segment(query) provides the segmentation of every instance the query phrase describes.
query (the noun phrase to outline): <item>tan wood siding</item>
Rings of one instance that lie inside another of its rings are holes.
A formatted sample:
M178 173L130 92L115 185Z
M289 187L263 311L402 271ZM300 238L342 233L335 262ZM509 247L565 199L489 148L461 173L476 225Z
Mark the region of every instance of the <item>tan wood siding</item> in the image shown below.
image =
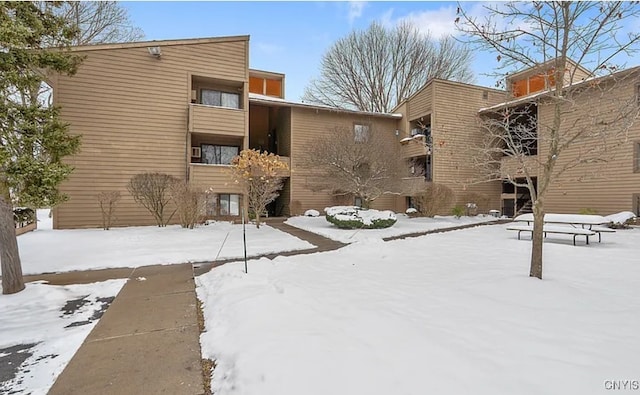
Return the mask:
M479 207L479 212L500 208L501 183L497 181L485 183L476 183L483 176L474 165L472 158L476 154L475 149L481 145L482 137L481 130L478 125L476 116L478 109L496 104L505 100L506 93L485 88L436 80L434 84L435 101L431 120L433 147L432 153L433 173L433 182L448 185L456 194L456 200L449 206L466 204L470 194L480 194L489 199L488 207ZM441 214L450 214L450 206ZM483 92L487 92L487 99L483 99Z
M401 143L401 155L406 158L409 158L419 156L426 156L427 150L423 139L417 139L415 140L409 141L405 143Z
M610 146L610 153L603 157L601 161L581 165L565 173L554 181L547 194L545 204L546 212L569 213L577 213L582 209L594 209L598 214L606 215L622 211L632 211L634 207L632 195L640 193L640 173L634 172L633 159L634 142L640 141L640 122L636 121L629 131L627 140L614 147L615 142L611 139L607 142ZM565 108L564 114L563 127L576 123L577 127L590 127L594 124L607 124L627 102L636 100L634 83L626 83L615 91L603 94L600 90L594 91L592 95L579 99L573 108ZM602 144L600 139L583 139L562 152L559 156L556 167L559 167L576 158L594 146ZM539 106L539 127L544 128L552 119L552 106L544 104ZM543 160L548 150L548 141L541 137L539 154Z
M300 166L309 146L313 145L318 136L336 127L353 128L354 122L368 123L375 126L373 130L388 134L390 141L398 145L395 131L397 127L397 119L356 114L338 113L330 111L324 111L313 109L291 108L291 200L291 215L298 215L309 209L316 209L322 213L325 207L340 204L353 204L343 199L337 199L324 192L312 191L307 185L307 178L313 175Z
M428 113L432 112L433 101L434 95L434 82L436 81L431 81L409 100L407 107L408 115L407 121L410 121L428 114Z
M190 182L196 185L206 188L210 188L212 193L241 193L241 188L232 181L230 174L230 166L220 165L192 164L190 166Z
M189 118L190 116L189 129L190 132L217 134L236 136L244 136L246 127L245 122L245 112L244 110L193 104L189 104Z
M132 175L144 172L163 172L184 180L187 172L188 106L190 101L191 75L196 74L218 79L244 82L248 77L247 38L235 41L230 41L183 45L179 44L161 45L162 55L160 59L150 56L146 47L118 48L79 52L88 56L74 77L58 76L54 88L54 103L62 107L61 114L64 121L70 124L70 133L83 136L81 152L67 161L76 168L70 178L61 185L61 191L69 195L69 200L54 210L54 228L97 227L101 225L101 215L95 195L101 191L118 190L123 196L116 209L116 226L155 224L152 215L134 201L125 188ZM247 111L240 111L243 118Z

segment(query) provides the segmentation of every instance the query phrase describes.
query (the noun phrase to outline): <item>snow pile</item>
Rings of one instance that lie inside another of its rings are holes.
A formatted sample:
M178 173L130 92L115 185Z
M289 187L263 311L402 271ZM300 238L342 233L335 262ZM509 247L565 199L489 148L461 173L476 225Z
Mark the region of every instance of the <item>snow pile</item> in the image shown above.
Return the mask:
M417 214L418 212L418 210L414 208L409 208L404 212L407 214Z
M48 285L41 282L27 283L25 290L16 294L8 295L0 295L0 362L3 357L8 357L10 361L19 355L22 362L19 367L10 366L8 376L4 367L0 368L0 379L5 379L0 384L0 394L46 394L97 322L96 318L106 306L106 301L116 296L127 280L119 279L90 284L60 286Z
M333 206L324 209L327 221L333 223L339 227L343 227L352 229L357 228L367 228L371 227L378 228L386 228L392 226L397 220L395 213L389 210L382 211L371 209L365 209L355 206Z
M621 225L628 221L629 220L634 218L637 216L632 212L628 211L625 211L618 213L607 216L605 216L605 219L611 223L615 225Z
M300 395L353 394L381 395L396 394L462 394L497 395L604 394L606 380L637 379L640 362L640 267L637 263L640 228L612 234L604 242L574 247L570 239L548 235L544 247L544 281L528 278L531 243L505 231L504 225L493 225L391 242L356 243L335 251L251 262L248 276L240 263L227 264L196 278L198 297L203 301L206 330L201 336L203 357L217 360L212 382L213 392L219 395L254 394Z
M304 216L309 217L318 217L320 214L317 210L311 209L305 211Z

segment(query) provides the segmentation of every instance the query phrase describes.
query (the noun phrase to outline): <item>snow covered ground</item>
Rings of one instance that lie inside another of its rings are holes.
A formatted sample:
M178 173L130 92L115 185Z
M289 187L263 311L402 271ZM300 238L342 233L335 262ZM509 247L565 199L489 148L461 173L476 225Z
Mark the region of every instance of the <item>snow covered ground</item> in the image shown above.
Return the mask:
M178 225L161 228L155 226L116 228L106 231L100 229L52 230L47 210L38 210L38 229L18 237L23 270L24 274L33 274L119 267L137 267L147 265L210 261L218 256L219 259L243 257L242 240L242 226L224 222L217 222L191 230L183 229ZM265 225L258 229L251 225L246 226L247 249L249 255L313 248L312 244Z
M289 218L285 223L326 237L331 239L345 243L352 243L358 241L377 239L414 233L438 229L457 227L458 226L492 221L497 218L489 216L480 216L455 218L454 216L438 216L434 218L421 217L411 218L403 214L397 214L397 221L392 227L384 229L350 230L340 229L325 220L325 216L313 217L298 216Z
M95 325L102 311L118 293L126 281L122 279L90 284L61 286L48 285L38 282L26 284L26 289L20 293L9 295L0 295L0 394L46 394L66 365Z
M603 236L603 243L573 246L570 236L549 235L544 246L544 281L528 278L530 240L516 240L516 233L505 230L506 225L493 225L389 242L375 240L352 244L337 251L249 262L249 275L243 274L241 264L227 264L197 278L199 299L203 300L207 331L202 334L203 357L217 360L212 382L214 392L219 395L242 394L368 394L591 394L611 393L612 381L640 380L640 259L640 229L622 230Z

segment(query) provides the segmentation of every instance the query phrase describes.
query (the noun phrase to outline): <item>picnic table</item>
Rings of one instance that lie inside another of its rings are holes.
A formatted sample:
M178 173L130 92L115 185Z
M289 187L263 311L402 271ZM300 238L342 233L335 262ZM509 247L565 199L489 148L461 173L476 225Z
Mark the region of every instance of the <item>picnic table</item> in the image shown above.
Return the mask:
M611 221L602 216L598 215L564 214L553 214L549 213L544 216L543 232L545 237L549 233L573 235L573 244L576 245L576 236L585 236L586 244L589 245L589 237L597 234L599 238L599 242L601 242L601 233L608 232L615 232L615 230L603 226ZM507 230L511 230L518 231L518 240L522 232L529 232L533 235L533 214L523 214L514 218L514 222L526 222L527 226L518 224L507 227Z

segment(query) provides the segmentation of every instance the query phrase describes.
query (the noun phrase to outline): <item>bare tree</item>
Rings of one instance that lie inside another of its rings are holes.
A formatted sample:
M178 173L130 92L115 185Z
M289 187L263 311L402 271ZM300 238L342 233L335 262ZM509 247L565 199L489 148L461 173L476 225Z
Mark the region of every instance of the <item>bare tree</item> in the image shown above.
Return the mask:
M626 2L513 2L487 6L488 16L480 21L468 14L459 5L459 27L477 47L497 51L498 75L506 76L506 71L516 68L535 69L535 76L543 86L537 94L516 91L514 86L506 86L519 99L483 110L480 122L486 134L486 141L476 158L478 166L484 166L487 180L505 179L528 190L533 204L534 225L530 269L530 276L542 279L543 220L545 212L545 197L551 185L564 175L579 178L605 164L625 140L629 129L638 117L634 87L638 78L638 68L623 72L612 62L637 51L640 36L635 31L623 32L624 22L638 19L639 11L638 3Z
M97 199L101 210L102 218L102 226L104 230L109 230L115 217L115 209L118 202L121 198L121 194L120 191L108 191L106 192L102 192L97 195Z
M321 135L308 150L302 165L308 175L306 183L309 188L314 191L325 191L336 197L357 197L361 199L364 207L369 207L370 203L384 194L398 194L402 192L404 187L402 178L409 175L409 164L398 152L399 144L389 144L389 136L384 136L383 130L376 130L375 126L356 125L362 128L354 130L342 127L336 127Z
M140 173L131 178L127 186L128 190L136 202L140 204L148 210L153 216L158 226L163 228L169 222L177 210L176 208L167 218L165 210L172 200L170 192L172 187L178 180L174 177L170 175L161 173Z
M256 227L259 228L260 224L260 217L265 210L267 205L275 200L279 195L279 191L282 189L285 178L283 172L288 170L288 165L280 160L279 156L272 153L262 152L250 149L251 150L244 150L231 161L231 177L234 182L242 187L249 209L254 213L256 221Z
M193 229L196 224L203 218L206 209L207 193L204 188L191 184L187 181L180 181L173 184L170 191L171 197L176 205L178 217L182 228Z
M416 92L431 78L449 79L464 82L472 82L473 76L470 66L472 58L471 51L451 37L447 37L436 42L408 22L402 23L392 28L387 28L374 21L365 31L355 31L337 41L323 56L320 77L310 83L306 89L303 100L335 107L374 112L389 112L401 101Z
M144 32L133 24L125 8L115 1L72 1L63 3L55 12L70 25L76 26L79 33L73 40L72 45L86 45L95 44L138 41L144 39ZM37 1L39 8L45 9L47 1ZM58 43L52 42L50 44L56 45Z

